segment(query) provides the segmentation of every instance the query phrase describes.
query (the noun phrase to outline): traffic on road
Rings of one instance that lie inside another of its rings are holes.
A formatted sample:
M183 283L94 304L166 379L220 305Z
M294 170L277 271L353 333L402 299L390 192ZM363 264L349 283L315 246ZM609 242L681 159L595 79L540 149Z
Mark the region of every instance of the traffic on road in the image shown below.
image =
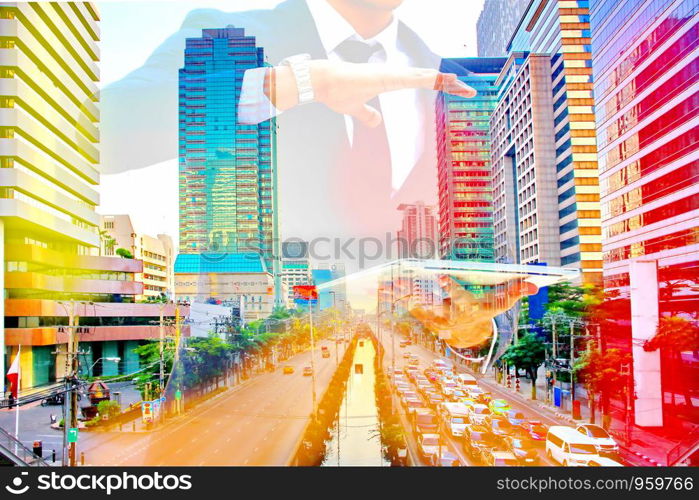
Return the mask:
M401 353L391 353L390 362L385 363L397 399L405 416L405 424L409 442L415 442L415 465L442 466L621 466L618 454L619 449L613 438L602 427L592 424L580 424L575 427L558 425L548 426L538 417L481 386L473 375L456 372L452 362L438 357L418 356L409 339L401 339L398 345Z

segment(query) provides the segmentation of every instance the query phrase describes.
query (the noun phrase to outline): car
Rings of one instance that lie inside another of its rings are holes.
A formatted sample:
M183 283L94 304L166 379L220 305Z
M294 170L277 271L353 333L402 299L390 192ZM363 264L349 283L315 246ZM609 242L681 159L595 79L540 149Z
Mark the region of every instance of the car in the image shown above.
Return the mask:
M467 397L462 397L464 398L460 398L455 402L458 402L465 405L467 408L475 405L477 402L472 399Z
M615 457L619 451L618 445L607 431L603 428L594 424L581 424L576 427L577 431L593 440L600 456Z
M479 459L482 448L493 448L497 446L495 436L491 433L489 429L482 425L470 425L465 428L462 441L462 446L465 452L475 459Z
M587 461L587 466L593 467L598 466L612 466L623 467L624 465L614 460L607 457L600 457Z
M439 454L440 438L439 434L429 433L427 434L420 434L417 439L418 443L418 450L420 455L429 463L434 463L434 456Z
M439 383L440 391L447 397L449 397L453 391L457 389L457 384L453 380L449 379L442 379Z
M312 376L313 374L313 370L311 366L305 366L303 369L303 376Z
M436 415L434 411L427 409L416 409L412 415L413 423L413 429L416 434L420 434L439 433L439 423Z
M540 464L540 458L534 444L530 439L508 436L505 440L505 445L508 450L513 453L513 454L520 465L532 466Z
M546 444L546 455L550 460L554 460L565 467L572 466L585 466L591 460L599 458L597 448L594 440L586 435L569 426L551 426L548 430Z
M490 423L491 432L501 441L499 442L504 442L505 438L512 435L514 431L514 427L505 419L496 418L498 419L492 419Z
M469 420L471 424L484 424L491 413L490 409L485 405L481 404L477 404L472 406L468 408L468 414Z
M410 352L406 352L403 354L403 358L407 360L410 360L411 358L412 357Z
M482 461L484 465L493 466L515 466L519 465L519 464L515 456L512 452L492 449L490 450L485 450L483 453L483 457Z
M461 389L455 389L449 394L448 399L453 402L457 402L466 397L466 393Z
M538 444L542 444L545 442L548 429L542 422L534 420L530 421L526 421L521 424L521 426L527 433L530 439L534 441Z
M444 467L459 467L464 465L456 454L449 450L443 447L441 454L441 460L438 459L437 454L433 456L433 461L432 465Z
M521 411L511 409L507 411L505 415L510 424L514 426L521 426L526 419L525 415Z
M434 406L435 406L444 401L444 397L440 394L436 392L428 392L425 396L428 403Z
M510 409L509 403L503 399L497 399L490 401L488 406L492 413L499 415L505 415Z
M418 409L426 409L423 401L417 398L409 398L411 399L406 399L404 405L408 414L411 415Z
M294 372L294 367L290 365L287 365L283 367L283 374L293 374Z
M411 344L409 340L401 340L399 344L400 349L401 348L404 348Z

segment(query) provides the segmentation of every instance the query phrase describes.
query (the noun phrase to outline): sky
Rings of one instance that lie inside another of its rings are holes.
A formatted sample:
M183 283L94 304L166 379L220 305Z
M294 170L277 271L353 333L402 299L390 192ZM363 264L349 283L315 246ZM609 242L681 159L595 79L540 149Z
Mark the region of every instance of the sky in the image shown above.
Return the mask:
M118 80L142 64L159 44L178 29L187 13L194 8L217 8L229 12L274 7L280 0L253 0L141 1L96 1L101 17L101 87ZM177 160L171 160L141 169L113 175L102 175L100 186L101 203L97 209L100 214L130 214L137 232L154 235L164 233L171 235L177 242L178 226L178 209ZM399 18L419 34L434 52L444 57L468 57L476 55L476 22L484 0L406 0L398 11Z

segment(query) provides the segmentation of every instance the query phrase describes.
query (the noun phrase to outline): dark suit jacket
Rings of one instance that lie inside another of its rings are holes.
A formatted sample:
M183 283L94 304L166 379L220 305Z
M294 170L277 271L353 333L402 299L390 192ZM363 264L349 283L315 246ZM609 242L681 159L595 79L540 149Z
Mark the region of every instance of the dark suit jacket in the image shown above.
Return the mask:
M231 13L210 9L193 10L186 18L180 30L164 42L149 58L143 66L104 90L101 97L103 112L102 136L103 166L105 172L110 173L147 166L177 156L177 88L178 70L182 65L185 38L200 37L202 28L222 28L228 25L244 28L247 35L255 36L269 63L274 65L292 54L309 53L313 59L327 58L312 17L304 0L288 0L274 9ZM343 116L318 103L301 106L285 112L277 118L278 132L278 166L281 231L284 238L380 236L385 232L394 232L400 227L400 214L395 210L399 203L421 201L436 203L436 166L434 140L434 91L419 91L428 126L422 135L425 141L423 157L413 167L407 180L397 193L387 201L384 214L377 214L381 221L363 234L357 234L356 229L345 228L334 212L335 187L332 176L334 167L349 149ZM399 42L415 67L439 68L441 61L411 29L401 23L399 27Z

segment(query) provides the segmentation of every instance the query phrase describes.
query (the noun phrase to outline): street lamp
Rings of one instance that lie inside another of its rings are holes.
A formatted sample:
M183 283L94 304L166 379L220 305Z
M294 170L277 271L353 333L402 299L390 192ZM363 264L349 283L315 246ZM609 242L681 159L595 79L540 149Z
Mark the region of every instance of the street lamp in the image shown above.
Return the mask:
M121 361L121 357L101 357L96 360L90 367L87 374L91 373L95 366L101 361L106 361L115 362L117 363Z

